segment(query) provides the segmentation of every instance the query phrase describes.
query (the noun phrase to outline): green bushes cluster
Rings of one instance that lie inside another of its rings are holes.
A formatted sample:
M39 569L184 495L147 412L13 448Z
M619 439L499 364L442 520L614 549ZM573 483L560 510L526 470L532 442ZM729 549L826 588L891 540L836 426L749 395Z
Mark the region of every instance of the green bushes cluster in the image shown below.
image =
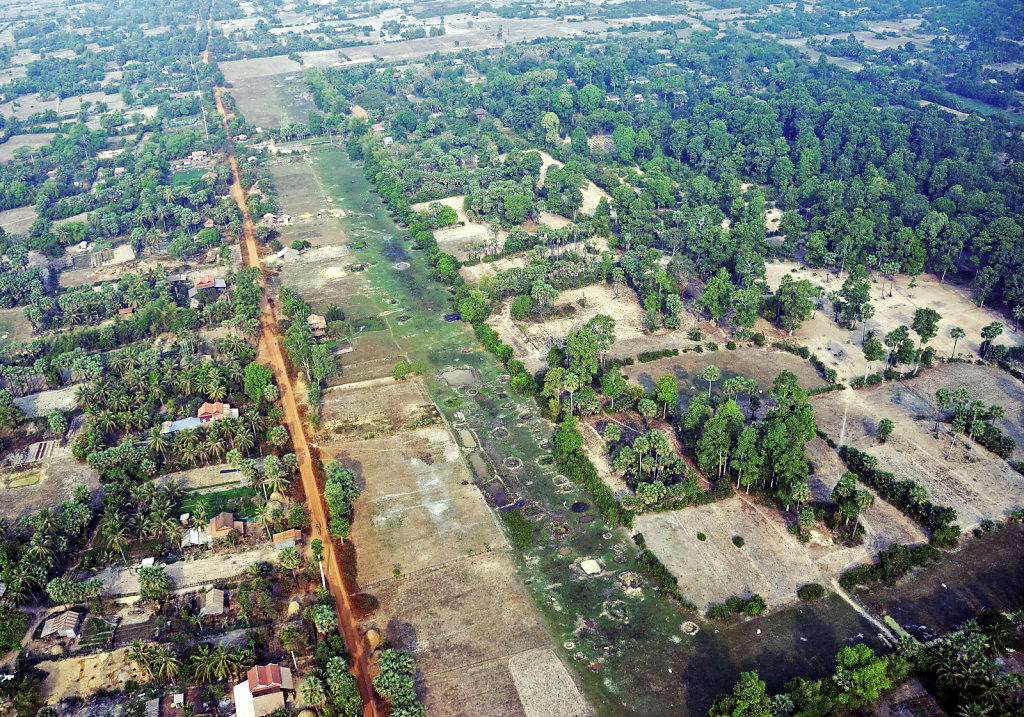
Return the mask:
M937 560L941 558L941 552L932 545L925 545L914 548L896 543L879 554L879 561L875 564L866 564L842 573L840 580L842 587L848 590L858 585L869 584L882 581L894 583L911 571L913 567L919 567L927 564L929 560Z
M524 518L518 509L514 508L501 513L501 517L510 531L513 543L521 549L525 549L529 547L533 540L533 525L525 518Z
M732 620L733 613L740 613L752 617L764 614L768 608L764 598L758 594L754 594L749 600L738 597L733 597L727 600L724 604L711 607L707 613L709 617L728 622Z
M676 348L667 349L644 352L637 356L637 360L641 363L645 363L668 357L679 355L679 350ZM629 364L621 364L625 366Z
M805 601L812 602L822 598L825 594L825 588L821 585L817 583L809 583L800 587L797 592L798 597Z
M599 477L591 461L581 451L583 440L574 417L570 416L559 425L554 442L554 457L562 473L575 482L584 485L591 495L601 513L603 520L610 525L622 525L628 527L632 526L632 512L621 509L612 492Z

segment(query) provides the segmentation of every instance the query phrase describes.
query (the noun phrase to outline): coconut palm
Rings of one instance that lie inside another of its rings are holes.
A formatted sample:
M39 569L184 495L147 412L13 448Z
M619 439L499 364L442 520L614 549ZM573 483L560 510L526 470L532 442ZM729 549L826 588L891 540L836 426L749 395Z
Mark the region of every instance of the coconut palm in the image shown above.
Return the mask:
M173 649L169 647L161 645L155 649L152 659L153 673L161 679L169 681L174 679L180 673L181 663Z
M152 644L142 642L136 638L132 643L127 655L128 659L141 668L145 669L151 679L155 677L153 670L154 659L156 656L156 646Z

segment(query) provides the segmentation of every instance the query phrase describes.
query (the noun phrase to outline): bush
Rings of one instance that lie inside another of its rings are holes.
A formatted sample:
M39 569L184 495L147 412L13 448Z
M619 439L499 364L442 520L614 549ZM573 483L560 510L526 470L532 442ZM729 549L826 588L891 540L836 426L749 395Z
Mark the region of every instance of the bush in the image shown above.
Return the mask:
M734 536L732 539L733 544L738 548L742 548L746 542L742 536Z
M732 340L729 340L726 344L726 349L732 351L732 350L736 350L737 346L736 342Z
M759 332L754 334L753 338L753 342L758 346L764 346L767 341L765 334Z
M688 334L688 339L692 341L698 342L702 340L702 333L697 329L692 329Z
M707 540L707 536L703 532L698 532L697 537L697 539L702 542Z
M720 350L719 349L719 347L717 343L713 342L708 342L706 345L707 350L712 352Z
M825 589L822 585L815 583L810 583L804 585L798 589L797 593L799 598L805 601L811 602L822 598L825 594Z
M513 318L522 320L528 318L532 315L536 302L530 295L522 295L513 300L510 310L510 314Z
M512 509L501 513L502 519L509 528L514 544L521 549L526 549L532 543L533 537L533 528L531 523L525 518L522 515L518 509Z
M637 360L642 363L645 363L672 356L678 356L679 352L678 349L672 348L674 349L667 349L645 352L638 355Z

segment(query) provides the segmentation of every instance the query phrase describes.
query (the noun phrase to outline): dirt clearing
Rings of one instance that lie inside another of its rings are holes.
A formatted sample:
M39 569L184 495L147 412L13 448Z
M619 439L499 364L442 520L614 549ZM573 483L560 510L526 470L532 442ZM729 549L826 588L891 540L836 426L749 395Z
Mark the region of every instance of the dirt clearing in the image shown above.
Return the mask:
M74 697L88 698L100 691L112 692L123 689L127 681L146 682L148 677L144 671L129 661L127 655L129 647L84 657L74 658L65 657L59 661L44 661L35 666L47 674L41 687L40 696L46 704L53 705L65 699Z
M62 502L72 498L74 489L79 485L85 485L94 491L99 488L98 472L74 460L70 455L41 461L30 465L29 470L38 472L38 481L32 484L0 489L0 517L6 518L12 525L20 517L29 515L44 507L53 509ZM13 474L5 472L5 477Z
M868 321L868 329L882 336L901 325L911 325L916 308L928 307L937 311L942 317L938 324L938 335L928 343L942 356L950 356L954 341L949 335L950 328L962 327L967 336L956 344L957 355L976 357L980 346L982 327L994 321L1008 322L1005 316L987 308L978 308L965 292L947 283L940 283L931 274L917 277L917 286L910 289L911 277L897 276L890 298L889 283L874 273L870 285L870 301L877 313ZM824 308L792 334L791 340L807 346L844 379L864 375L866 364L860 346L863 327L850 331L838 325L833 319L834 315L827 300ZM843 281L833 276L827 283L825 269L810 269L792 262L777 262L766 265L767 280L773 291L777 288L782 275L788 274L796 280L807 279L814 285L823 287L826 294L841 288ZM1010 346L1020 344L1024 339L1018 332L1007 330L996 342ZM880 370L880 361L871 365L874 370Z
M952 507L958 512L960 526L968 530L984 519L1003 519L1011 510L1024 506L1024 477L1014 471L1008 463L979 446L975 446L972 460L968 462L968 445L961 435L946 459L952 440L948 424L940 423L938 439L934 433L934 394L938 387L968 387L974 398L985 399L984 385L994 392L1005 383L1005 389L989 400L1008 406L1008 416L999 426L1016 439L1020 432L1020 384L999 370L967 365L952 365L938 368L917 379L905 382L890 382L860 391L849 390L817 397L813 401L818 426L840 444L853 445L878 457L880 468L894 473L897 480L913 479L926 488L933 502ZM874 437L878 424L885 417L895 423L894 433L887 443L880 445Z
M3 211L0 211L0 228L9 233L27 233L30 228L37 218L37 213L35 207L31 205Z

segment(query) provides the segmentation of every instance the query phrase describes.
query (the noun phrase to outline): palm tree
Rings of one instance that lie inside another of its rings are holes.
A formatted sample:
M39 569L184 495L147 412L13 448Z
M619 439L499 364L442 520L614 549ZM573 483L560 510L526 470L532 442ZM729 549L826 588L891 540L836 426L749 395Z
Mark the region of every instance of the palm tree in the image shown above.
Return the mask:
M272 539L273 535L271 529L275 522L274 508L272 508L268 502L263 505L257 512L256 518L259 522L263 523L268 534L268 538Z
M127 528L119 518L118 514L114 514L114 519L106 521L103 526L102 532L108 544L117 549L121 555L122 561L126 561L124 550L131 542L131 537Z
M156 646L148 643L144 643L137 639L134 639L127 654L128 659L147 671L151 679L155 678L153 670L154 659L156 656Z
M953 419L952 426L952 431L953 437L949 448L945 457L948 460L950 454L956 442L957 434L963 432L966 428L966 422L963 418L957 417Z
M155 652L152 658L153 671L157 677L170 681L174 679L180 672L181 662L174 651L170 647L164 646L160 646L155 649Z
M327 698L327 692L323 681L315 675L309 675L302 684L301 691L302 697L306 702L319 708L323 706Z
M964 329L960 327L953 327L950 331L950 337L954 339L954 343L950 358L953 358L955 355L955 351L956 345L959 339L965 337L966 333Z
M709 388L708 399L710 401L713 382L718 380L720 377L720 371L715 365L709 365L702 371L702 378L708 382Z
M936 417L934 431L936 438L938 437L938 430L940 419L940 411L948 410L952 404L952 393L946 388L941 388L936 391Z

